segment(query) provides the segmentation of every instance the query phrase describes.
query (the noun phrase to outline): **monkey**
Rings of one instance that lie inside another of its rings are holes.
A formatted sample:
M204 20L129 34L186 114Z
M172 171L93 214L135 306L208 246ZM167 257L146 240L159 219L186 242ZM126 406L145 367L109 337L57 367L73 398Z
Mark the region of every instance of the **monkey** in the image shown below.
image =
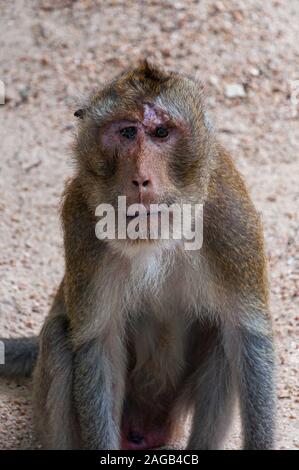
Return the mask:
M64 237L65 273L38 339L6 340L7 362L0 369L1 376L33 375L33 399L36 427L43 447L50 449L153 449L169 445L187 416L191 414L191 424L186 449L191 450L210 450L222 448L235 405L239 403L242 426L243 449L272 449L275 444L275 363L272 324L269 308L267 270L262 224L244 183L230 155L220 143L207 115L203 88L196 79L143 60L122 73L91 95L87 103L75 113L78 124L73 150L76 166L74 176L65 189L61 213ZM119 195L126 196L127 204L141 203L147 209L155 203L203 204L203 241L200 250L184 250L181 240L143 239L100 239L95 235L96 207L104 202L116 208Z

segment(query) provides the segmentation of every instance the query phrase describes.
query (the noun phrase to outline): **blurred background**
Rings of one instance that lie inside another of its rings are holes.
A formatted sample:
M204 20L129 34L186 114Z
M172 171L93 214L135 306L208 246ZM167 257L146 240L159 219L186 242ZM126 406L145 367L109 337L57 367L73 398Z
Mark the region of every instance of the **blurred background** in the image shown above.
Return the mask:
M299 391L298 387L299 349L299 257L298 253L299 145L299 49L299 2L295 0L254 0L192 1L150 0L146 1L110 0L13 0L0 3L0 79L5 87L5 104L0 105L0 336L32 335L38 333L63 272L62 236L59 219L59 205L64 182L72 173L70 149L75 122L75 103L80 95L89 92L140 58L148 57L176 70L199 77L205 83L211 115L221 140L232 153L237 166L246 179L254 201L264 220L271 291L271 301L277 349L278 377L278 448L299 449ZM36 448L38 444L32 430L30 384L0 381L0 449ZM239 445L237 419L226 447L234 448Z

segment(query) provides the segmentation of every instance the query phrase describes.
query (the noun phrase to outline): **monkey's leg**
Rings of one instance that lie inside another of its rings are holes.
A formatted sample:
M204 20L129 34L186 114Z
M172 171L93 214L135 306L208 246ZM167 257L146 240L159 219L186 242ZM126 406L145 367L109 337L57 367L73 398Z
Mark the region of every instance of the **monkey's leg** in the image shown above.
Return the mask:
M75 353L74 366L74 398L79 419L84 448L89 449L118 449L120 437L120 425L124 391L124 372L123 361L124 357L119 338L116 337L115 345L112 340L109 346L103 342L98 338L92 340L80 347Z
M235 394L230 366L222 345L220 334L218 332L213 338L209 345L208 350L204 352L204 357L193 376L192 398L195 400L195 406L191 432L187 448L191 450L200 450L219 449L229 427L232 415L235 398ZM203 340L203 346L205 349L205 343Z
M243 431L243 449L271 449L274 445L275 411L274 366L274 356L271 326L265 315L260 313L259 316L254 319L246 325L240 326L237 331L231 327L227 335L229 338L231 361L237 381L240 403L241 415Z
M40 339L38 360L34 375L34 400L36 421L42 443L44 447L52 449L69 449L78 448L78 429L72 403L72 392L73 356L70 347L68 335L68 320L66 316L62 314L64 310L63 306L64 304L58 293L51 312L57 314L54 316L49 316L41 332Z

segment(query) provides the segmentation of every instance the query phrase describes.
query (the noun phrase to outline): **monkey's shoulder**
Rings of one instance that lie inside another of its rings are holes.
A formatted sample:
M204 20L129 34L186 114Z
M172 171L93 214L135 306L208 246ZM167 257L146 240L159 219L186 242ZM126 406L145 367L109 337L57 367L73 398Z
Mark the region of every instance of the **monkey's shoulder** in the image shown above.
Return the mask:
M252 202L243 179L235 167L229 155L224 150L219 159L218 164L211 176L210 186L207 200L204 206L204 222L203 247L212 263L220 274L227 282L254 287L258 282L266 291L266 268L263 233L260 217Z
M208 191L208 195L204 207L204 220L207 233L211 236L215 235L219 238L236 241L240 243L244 242L253 243L261 238L262 228L260 217L252 201L244 180L236 168L229 154L221 147L219 147L218 158L215 166L211 174Z

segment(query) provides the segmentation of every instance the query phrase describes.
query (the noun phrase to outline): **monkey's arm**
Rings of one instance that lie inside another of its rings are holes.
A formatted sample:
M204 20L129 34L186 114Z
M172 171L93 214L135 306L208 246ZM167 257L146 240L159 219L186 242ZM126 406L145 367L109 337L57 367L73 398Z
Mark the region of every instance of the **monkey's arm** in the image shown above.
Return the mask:
M79 448L78 428L74 411L72 395L73 357L69 337L69 320L66 312L62 282L59 288L48 316L45 321L39 337L39 351L37 363L34 373L34 409L35 419L39 434L39 438L44 448L49 449L59 449L63 450Z
M82 199L82 193L74 183L66 197L63 212L66 263L65 292L67 310L70 318L71 340L74 355L73 388L75 405L79 421L84 449L117 449L119 445L119 436L120 414L124 384L124 378L122 374L121 360L124 356L122 349L123 345L119 340L121 333L111 311L111 316L105 315L105 304L101 295L101 283L105 281L105 273L103 269L103 260L104 252L100 242L95 235L95 220Z
M230 312L220 312L223 334L223 344L239 394L243 431L244 449L268 449L273 447L274 439L275 402L274 379L274 358L271 320L268 309L268 296L267 273L263 242L263 233L259 217L251 202L243 182L227 155L223 153L216 172L216 178L212 176L209 197L204 218L205 227L204 238L205 247L218 280L230 297L235 299Z
M75 403L79 419L83 444L83 448L99 450L115 449L119 449L119 424L116 414L116 404L119 399L114 390L116 385L114 371L110 353L100 339L97 338L85 344L76 351L74 362L74 395Z
M274 445L275 413L274 364L274 354L271 327L268 320L264 316L264 312L251 311L251 321L241 324L235 331L232 325L228 325L224 335L224 340L226 345L229 349L227 352L230 363L236 379L237 386L240 403L240 407L243 431L243 448L255 450L272 449Z

